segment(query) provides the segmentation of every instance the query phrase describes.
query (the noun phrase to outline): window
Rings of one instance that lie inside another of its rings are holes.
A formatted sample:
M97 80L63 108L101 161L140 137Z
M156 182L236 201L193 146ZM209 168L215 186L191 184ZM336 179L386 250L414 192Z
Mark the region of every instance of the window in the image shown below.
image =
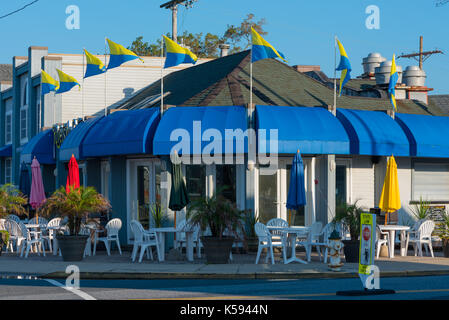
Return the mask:
M191 165L186 167L186 186L188 195L191 202L193 202L201 198L206 196L206 167L203 165Z
M11 144L12 142L12 100L10 99L6 101L5 123L5 144Z
M446 201L449 200L449 164L439 163L417 163L414 164L413 181L413 200L420 200L420 198L427 201L437 201L442 200Z
M28 82L26 78L23 82L23 87L22 91L21 104L19 116L20 128L20 140L22 144L27 142L27 128L28 122L27 124L28 104L28 92L27 88L28 86Z
M236 203L236 167L233 165L216 165L216 186L217 190L224 187L227 188L222 191L222 195L233 203Z
M6 158L5 161L5 184L12 183L12 166L11 168L12 159L10 158Z

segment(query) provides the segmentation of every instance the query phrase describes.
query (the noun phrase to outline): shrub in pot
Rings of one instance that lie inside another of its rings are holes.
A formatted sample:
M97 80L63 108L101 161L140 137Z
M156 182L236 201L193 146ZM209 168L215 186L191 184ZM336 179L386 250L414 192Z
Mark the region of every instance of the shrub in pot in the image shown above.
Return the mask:
M445 210L441 216L443 221L439 222L436 232L436 236L437 235L441 238L442 242L442 246L444 257L449 258L449 215Z
M207 263L212 264L217 263L219 264L228 263L233 244L235 240L244 241L242 237L244 230L243 222L244 220L244 211L238 210L236 205L221 195L222 188L212 198L201 198L190 205L187 211L187 218L192 225L199 225L203 232L209 229L211 234L210 236L202 236L201 239L203 245Z
M363 210L358 206L357 201L353 204L341 203L336 207L336 215L334 219L334 223L343 223L349 230L351 240L343 240L345 257L346 262L351 263L358 263L359 259L359 247L360 225L360 220L361 214Z
M71 189L67 193L65 186L57 190L52 195L39 210L40 214L45 215L55 214L63 218L67 218L67 223L69 235L58 233L56 237L63 257L63 261L79 261L83 259L84 250L88 236L79 234L81 230L81 223L83 219L87 219L89 213L94 212L106 212L110 210L110 205L108 201L92 187L80 187L75 190Z
M7 247L9 240L10 235L9 234L6 230L0 230L0 256L1 256L4 244Z
M246 242L247 252L254 253L256 253L258 249L258 238L255 232L255 225L258 221L259 223L259 218L255 216L251 210L245 212L245 232Z

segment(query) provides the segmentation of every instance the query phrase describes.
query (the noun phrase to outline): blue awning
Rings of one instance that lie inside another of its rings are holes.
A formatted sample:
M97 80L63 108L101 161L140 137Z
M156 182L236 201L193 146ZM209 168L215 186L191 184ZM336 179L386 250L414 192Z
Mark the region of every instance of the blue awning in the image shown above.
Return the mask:
M350 148L349 138L343 126L338 119L329 112L323 108L313 107L290 107L268 106L256 106L256 126L258 130L258 151L262 153L271 153L270 142L270 129L278 130L278 154L294 154L299 149L302 154L335 154L344 155L349 154ZM261 139L261 129L266 129L266 144Z
M3 158L12 157L12 144L8 144L0 148L0 157L5 157Z
M136 110L117 111L108 116L97 121L87 134L82 145L82 153L83 157L97 157L119 155L144 154L152 154L153 147L152 143L154 133L160 118L159 108L150 108L146 109Z
M52 129L48 129L48 130L41 132L32 138L23 148L21 154L21 162L24 162L30 165L34 157L36 157L40 164L55 164L54 141L54 135Z
M100 120L104 117L95 117L82 122L72 130L64 140L60 148L59 155L59 159L63 161L69 161L72 155L73 154L77 160L84 159L83 148L82 143L92 127Z
M406 134L410 144L410 156L449 158L449 139L447 138L449 135L449 117L445 117L426 115L401 114L397 113L394 118L402 128Z
M364 155L387 156L391 155L398 156L410 156L410 146L406 135L399 125L389 116L385 112L376 111L337 109L337 117L341 122L346 130L350 139L350 153L354 155Z
M247 140L244 136L247 129L247 111L245 107L241 106L210 106L206 107L176 107L168 109L164 114L156 131L154 139L154 155L169 155L175 145L177 150L181 154L185 154L198 155L203 153L216 154L240 154L247 153Z

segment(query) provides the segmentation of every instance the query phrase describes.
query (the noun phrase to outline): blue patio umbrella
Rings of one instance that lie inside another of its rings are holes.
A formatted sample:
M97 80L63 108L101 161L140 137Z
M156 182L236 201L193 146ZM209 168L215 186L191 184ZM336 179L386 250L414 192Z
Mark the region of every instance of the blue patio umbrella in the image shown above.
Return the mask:
M286 208L292 210L298 210L302 206L306 205L305 184L304 179L304 166L299 149L293 159L291 171L290 176L290 183L288 192ZM291 214L289 220L289 224L291 224Z
M22 162L20 170L19 186L19 190L25 195L29 198L31 189L30 172L29 174L28 166L24 163L26 162Z

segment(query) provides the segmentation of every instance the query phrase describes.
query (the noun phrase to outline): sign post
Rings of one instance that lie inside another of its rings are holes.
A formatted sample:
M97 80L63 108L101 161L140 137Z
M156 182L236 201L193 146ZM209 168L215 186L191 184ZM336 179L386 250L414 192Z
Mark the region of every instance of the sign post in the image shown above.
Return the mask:
M359 262L358 273L363 285L364 290L341 291L336 293L337 295L348 296L376 295L385 294L394 294L395 290L390 290L380 289L379 275L379 271L378 267L374 265L376 238L376 214L362 213L360 219L360 235L359 258Z

